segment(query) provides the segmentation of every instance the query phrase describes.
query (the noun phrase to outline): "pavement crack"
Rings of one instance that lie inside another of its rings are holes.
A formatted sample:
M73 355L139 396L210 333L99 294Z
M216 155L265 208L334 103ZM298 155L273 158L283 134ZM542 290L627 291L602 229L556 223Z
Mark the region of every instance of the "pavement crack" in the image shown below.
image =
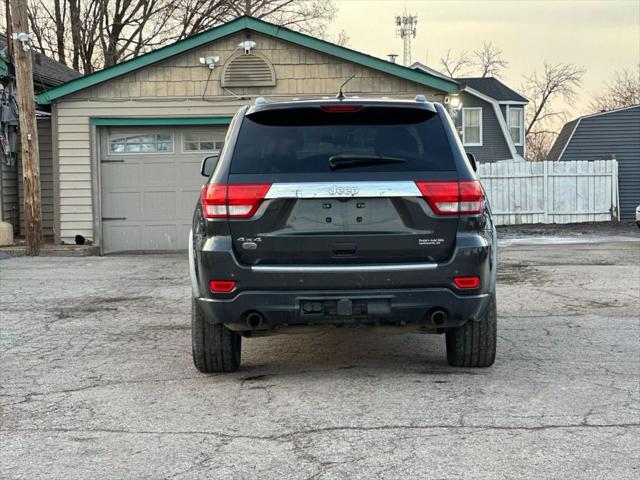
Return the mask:
M557 429L576 429L587 428L591 429L612 428L627 428L640 427L640 422L600 424L590 424L582 422L570 424L552 424L532 426L526 426L474 425L444 424L409 425L393 424L374 426L342 426L315 428L270 435L257 435L235 434L209 430L139 430L96 428L83 429L67 428L44 428L40 429L30 428L0 429L0 432L9 433L25 432L44 433L70 433L79 434L96 433L142 435L197 435L214 436L224 438L275 441L287 441L298 436L350 431L359 432L389 431L400 430L458 430L483 431L487 430L506 431L537 431Z

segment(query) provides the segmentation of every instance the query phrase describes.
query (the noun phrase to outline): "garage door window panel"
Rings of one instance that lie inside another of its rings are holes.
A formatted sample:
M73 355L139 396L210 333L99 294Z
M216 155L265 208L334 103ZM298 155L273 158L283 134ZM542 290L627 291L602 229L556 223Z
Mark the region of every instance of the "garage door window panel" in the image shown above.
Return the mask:
M222 148L224 144L224 133L206 132L191 132L183 134L183 153L202 152L219 152Z
M173 153L173 136L169 133L145 133L143 134L111 135L109 142L109 153L114 154L165 153Z

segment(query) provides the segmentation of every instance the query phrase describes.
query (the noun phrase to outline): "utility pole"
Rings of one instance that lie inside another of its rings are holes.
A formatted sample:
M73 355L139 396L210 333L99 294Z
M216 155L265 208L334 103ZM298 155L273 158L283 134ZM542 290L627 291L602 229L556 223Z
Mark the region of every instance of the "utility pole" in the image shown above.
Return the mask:
M36 118L30 40L27 12L27 2L23 0L11 0L11 9L13 38L8 38L8 42L12 42L14 55L13 59L16 75L22 154L21 158L24 184L25 239L27 255L35 256L39 255L43 237L42 230L41 196L39 170L39 157L37 123Z
M11 41L12 31L12 23L10 5L10 0L4 0L5 6L5 17L7 28L6 34L7 38L7 52L9 59L13 58L13 46Z
M416 15L409 15L406 10L402 15L396 15L395 19L397 36L403 40L403 66L409 66L411 62L411 40L416 37L418 16Z

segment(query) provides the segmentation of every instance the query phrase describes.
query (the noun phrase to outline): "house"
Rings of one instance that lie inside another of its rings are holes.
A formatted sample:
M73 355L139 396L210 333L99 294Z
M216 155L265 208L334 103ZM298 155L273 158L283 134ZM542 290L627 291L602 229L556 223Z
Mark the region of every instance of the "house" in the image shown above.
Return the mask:
M54 197L54 226L63 242L72 242L77 234L90 239L104 251L185 249L194 205L203 183L198 169L202 158L221 149L232 114L261 95L270 101L335 96L341 84L355 74L344 90L351 95L413 99L418 94L426 95L429 100L445 103L459 90L456 81L405 67L250 17L241 17L228 23L114 66L71 81L39 95L37 102L51 106L53 131Z
M637 105L599 113L582 116L569 122L564 125L549 154L550 161L597 160L615 158L618 164L618 185L620 212L620 221L635 221L635 209L640 203L640 105Z
M7 39L5 35L0 35L0 107L2 111L0 118L0 134L2 147L0 151L0 201L1 207L0 216L2 220L11 224L15 235L24 235L24 209L22 175L20 156L19 125L17 106L15 101L16 83L13 66L7 52ZM45 238L54 239L53 223L53 173L51 123L49 107L37 105L37 118L39 139L43 231ZM35 93L39 93L62 84L80 76L78 72L38 52L32 54L32 65L34 88Z
M529 100L492 76L484 78L454 78L460 84L459 103L461 108L452 110L455 124L458 129L466 152L474 154L478 162L492 162L510 159L521 159L525 157L525 108ZM445 79L449 77L417 61L411 67Z

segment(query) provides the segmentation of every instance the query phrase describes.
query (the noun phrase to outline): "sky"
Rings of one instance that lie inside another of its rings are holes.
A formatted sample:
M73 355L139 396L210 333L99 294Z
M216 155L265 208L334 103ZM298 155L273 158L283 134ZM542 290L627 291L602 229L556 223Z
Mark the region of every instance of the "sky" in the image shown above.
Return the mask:
M451 48L454 53L463 50L472 51L488 40L501 49L509 65L503 76L503 81L517 90L522 82L523 76L541 68L544 61L571 63L584 67L586 71L579 96L574 105L563 105L571 117L586 113L592 95L602 90L602 83L609 80L615 71L625 68L637 69L640 61L640 0L388 0L336 0L339 10L328 34L335 36L343 29L349 34L351 48L384 58L390 53L399 53L398 62L402 62L402 42L395 34L394 16L405 11L418 16L417 35L412 44L412 60L425 63L439 70L439 59Z

